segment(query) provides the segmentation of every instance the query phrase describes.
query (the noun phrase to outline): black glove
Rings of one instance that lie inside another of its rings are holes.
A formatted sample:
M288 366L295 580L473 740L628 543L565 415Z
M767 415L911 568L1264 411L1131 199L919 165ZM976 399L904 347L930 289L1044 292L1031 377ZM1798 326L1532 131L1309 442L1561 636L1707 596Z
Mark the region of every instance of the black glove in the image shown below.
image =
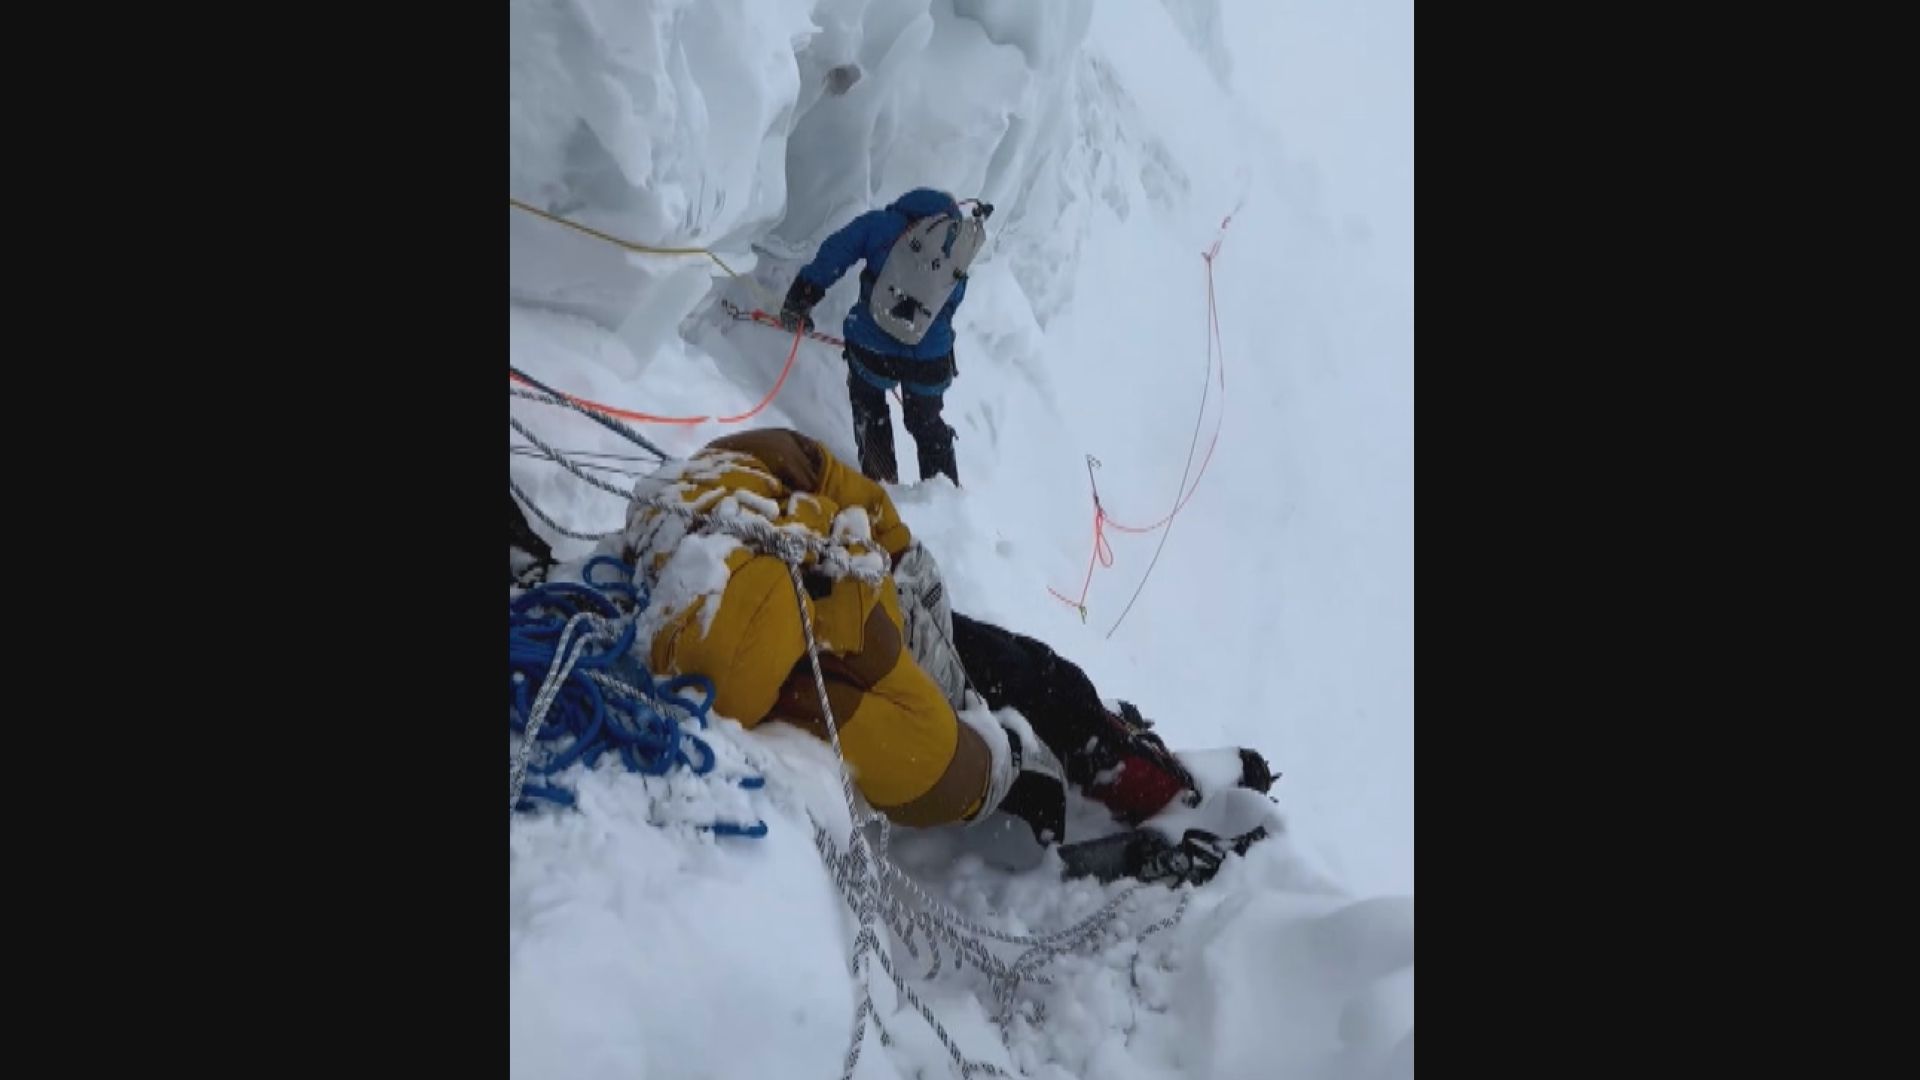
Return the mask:
M779 317L780 325L788 331L812 330L814 325L809 313L824 295L824 290L802 277L796 276L783 302Z

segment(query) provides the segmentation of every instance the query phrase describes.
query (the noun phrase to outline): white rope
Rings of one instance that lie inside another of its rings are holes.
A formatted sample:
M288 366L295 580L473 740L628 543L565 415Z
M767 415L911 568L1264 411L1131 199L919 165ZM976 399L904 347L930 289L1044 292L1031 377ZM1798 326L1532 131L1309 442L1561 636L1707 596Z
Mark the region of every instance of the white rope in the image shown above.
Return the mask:
M536 738L559 691L581 654L588 645L617 640L617 636L609 628L610 622L601 616L583 612L570 618L560 634L552 663L531 708L524 738L510 770L510 816L518 804ZM585 631L570 644L568 639L584 625Z
M1113 921L1122 905L1146 885L1136 884L1119 893L1095 913L1062 930L1039 936L1011 934L980 925L930 895L887 857L890 824L882 815L861 811L826 689L811 612L797 560L787 560L802 618L809 660L831 745L841 763L842 792L852 820L847 852L842 854L826 829L815 820L815 844L860 927L849 966L859 984L859 998L842 1080L852 1080L869 1019L880 1027L872 1003L867 954L874 955L902 998L914 1006L944 1046L963 1080L974 1075L1008 1076L998 1065L966 1058L938 1018L894 967L889 954L881 947L874 921L877 913L917 957L912 931L916 925L926 932L934 960L928 978L940 971L939 939L953 947L956 967L966 958L990 978L1000 1021L1010 1018L1019 983L1025 980L1048 983L1034 972L1055 957L1075 950ZM1027 946L1027 951L1010 965L993 953L980 938ZM1182 894L1176 911L1140 932L1138 940L1179 921L1185 911L1189 896ZM864 825L877 822L880 851L874 852L865 839ZM899 887L922 906L910 913L904 900L887 886ZM732 521L719 524L731 532Z

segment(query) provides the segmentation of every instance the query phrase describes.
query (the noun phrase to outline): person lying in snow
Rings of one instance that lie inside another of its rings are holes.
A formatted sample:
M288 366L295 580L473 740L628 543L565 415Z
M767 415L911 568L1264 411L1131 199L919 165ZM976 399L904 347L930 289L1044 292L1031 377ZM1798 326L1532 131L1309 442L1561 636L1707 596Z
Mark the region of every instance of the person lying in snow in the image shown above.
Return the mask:
M885 491L811 438L787 429L763 429L718 438L686 460L665 465L637 487L623 532L603 543L601 550L635 567L653 595L641 629L649 667L660 675L699 674L715 683L714 711L751 729L775 719L828 738L790 573L781 559L734 543L708 543L703 531L652 503L664 497L717 517L746 515L841 542L852 556L877 556L887 573L878 589L853 577L831 578L810 563L803 578L828 699L855 784L870 804L900 826L927 827L978 821L997 811L1024 820L1042 846L1065 841L1065 784L1070 783L1127 825L1139 824L1180 798L1197 801L1198 785L1129 703L1107 707L1083 671L1034 639L952 612L933 557L912 535ZM523 537L532 534L515 503L510 545L517 574L527 562L551 565L551 552L532 550ZM1242 749L1241 786L1265 792L1273 778L1260 754ZM1014 709L1025 719L1038 743L967 702L970 686L992 710Z
M1103 699L1084 671L1039 640L951 610L941 576L932 555L916 539L896 561L893 576L905 617L908 646L920 666L936 679L950 704L964 710L969 689L994 710L1011 708L1023 715L1063 769L1065 779L1088 797L1105 805L1117 821L1137 826L1176 800L1197 801L1201 788L1131 701ZM1266 792L1274 778L1266 759L1252 749L1240 748L1240 786Z

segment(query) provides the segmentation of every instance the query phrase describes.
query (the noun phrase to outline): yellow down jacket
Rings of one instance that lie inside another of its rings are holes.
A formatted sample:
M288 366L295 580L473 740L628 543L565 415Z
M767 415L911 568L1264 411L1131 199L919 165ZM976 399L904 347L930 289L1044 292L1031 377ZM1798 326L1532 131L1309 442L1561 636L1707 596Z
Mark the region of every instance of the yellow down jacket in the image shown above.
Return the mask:
M721 518L744 515L838 540L851 554L883 560L888 571L912 539L885 491L810 438L788 429L764 429L718 438L688 459L665 467L638 487L624 535L625 556L651 586L650 665L656 673L705 675L715 686L714 712L752 728L772 718L795 724L824 739L827 733L805 640L800 604L785 562L652 506L654 500L677 500L695 511ZM900 825L931 826L972 818L984 799L992 766L990 751L974 729L959 721L942 692L903 646L902 616L890 573L877 588L849 576L835 580L820 574L809 557L805 603L812 618L832 713L856 784L869 803Z

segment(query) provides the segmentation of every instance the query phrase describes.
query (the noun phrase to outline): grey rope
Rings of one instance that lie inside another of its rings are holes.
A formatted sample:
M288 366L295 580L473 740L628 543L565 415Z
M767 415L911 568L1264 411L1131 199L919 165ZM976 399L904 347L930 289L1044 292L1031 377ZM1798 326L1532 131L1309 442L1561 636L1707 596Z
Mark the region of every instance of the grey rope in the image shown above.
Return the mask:
M886 580L886 570L871 566L863 568L845 548L798 525L782 529L759 517L725 517L698 511L686 505L656 497L640 503L702 527L711 526L733 534L763 552L774 555L792 564L812 555L835 577L851 577L877 587ZM586 474L562 452L537 437L518 420L510 417L510 425L534 444L543 453L583 481L624 499L631 499L633 493ZM620 530L589 536L565 530L536 507L535 511L547 524L576 538L596 540L616 534ZM514 491L532 506L524 491L515 486ZM866 561L884 566L884 561L874 556Z
M642 501L642 505L683 519L696 526L714 528L747 542L753 549L781 558L797 576L799 565L810 555L835 578L850 577L876 587L886 582L885 560L876 555L866 557L867 566L860 565L860 559L832 540L818 536L799 525L781 528L759 517L725 517L697 510L687 505L656 497Z
M815 821L815 844L860 927L849 968L861 985L842 1080L851 1080L864 1039L865 1026L871 1019L885 1043L889 1040L872 1005L867 956L874 955L902 998L914 1006L945 1048L963 1080L974 1075L1007 1076L997 1065L968 1058L951 1038L943 1024L895 968L888 953L880 947L874 918L877 913L917 959L914 928L924 930L932 957L929 979L940 971L942 939L953 949L955 968L967 959L988 976L1001 1021L1010 1017L1020 981L1050 982L1034 973L1053 958L1077 949L1111 923L1124 903L1146 886L1143 882L1125 889L1092 915L1065 929L1039 936L1011 934L978 924L931 896L888 858L890 823L881 815L861 812L849 769L841 768L842 792L852 819L847 850L843 855L824 826ZM846 759L826 689L813 621L797 560L785 554L805 632L809 659L830 742L842 763ZM1028 948L1011 966L985 946L982 937ZM1175 912L1140 933L1141 939L1180 920L1189 898L1183 895ZM878 824L879 852L870 849L862 828L870 821ZM917 912L909 912L905 902L891 885L922 905ZM720 526L734 532L734 521Z
M631 490L620 488L588 474L559 451L537 437L519 420L510 416L510 425L529 440L549 457L575 476L589 484L625 499L631 498Z
M576 460L589 457L608 457L609 455L574 450L564 452L573 456L581 467L601 473L638 479L648 474L642 471L601 462ZM530 446L516 445L510 446L510 453L519 457L546 459L547 455Z
M875 1016L866 961L869 954L875 956L901 996L915 1006L947 1050L964 1079L978 1073L999 1076L1008 1075L994 1064L969 1060L950 1037L940 1020L896 971L885 950L881 949L873 918L882 894L877 860L872 860L861 828L869 816L861 813L853 788L851 770L841 768L842 791L852 817L848 856L841 858L825 828L815 822L815 841L861 926L849 966L859 983L859 996L841 1080L851 1080L863 1046L866 1023ZM837 757L844 763L845 756L825 685L813 621L797 559L784 552L802 617L809 659L830 740ZM855 876L863 879L864 891L848 885ZM886 822L880 818L883 837Z
M562 395L515 368L510 366L510 372L546 395L540 396L528 391L510 387L510 391L513 395L548 404L558 405L575 410L658 456L663 461L675 460L672 456L630 427L613 418L585 407Z

